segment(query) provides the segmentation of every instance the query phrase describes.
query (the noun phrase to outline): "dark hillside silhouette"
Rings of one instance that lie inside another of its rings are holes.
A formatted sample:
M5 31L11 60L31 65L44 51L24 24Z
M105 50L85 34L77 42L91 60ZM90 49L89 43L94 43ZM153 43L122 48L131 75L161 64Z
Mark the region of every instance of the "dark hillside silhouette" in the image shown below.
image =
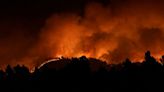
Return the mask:
M62 87L69 86L69 88L89 89L88 88L88 87L97 91L100 90L111 91L115 91L121 89L125 91L130 91L132 90L138 92L138 91L149 90L149 89L154 90L162 90L164 91L163 87L164 79L164 65L163 67L164 60L164 56L161 57L160 61L161 63L157 62L151 54L149 50L148 52L145 53L145 59L142 63L136 62L137 63L133 63L128 59L127 59L121 64L116 65L108 64L99 60L92 58L87 58L83 56L79 58L64 58L54 61L47 63L44 65L38 68L36 67L34 72L30 73L29 69L27 67L18 65L12 68L10 65L7 66L5 71L1 70L0 73L0 81L4 81L11 80L9 81L20 80L24 81L22 80L39 81L37 80L43 81L47 80L55 85L55 84L59 85L59 83L62 84Z

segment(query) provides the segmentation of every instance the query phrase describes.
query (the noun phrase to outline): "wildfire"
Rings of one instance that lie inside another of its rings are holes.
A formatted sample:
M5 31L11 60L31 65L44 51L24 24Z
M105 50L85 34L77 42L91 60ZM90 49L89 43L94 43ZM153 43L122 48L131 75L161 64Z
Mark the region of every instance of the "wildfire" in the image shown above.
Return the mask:
M90 57L96 58L107 61L109 63L118 63L128 58L134 61L143 61L144 57L144 53L149 49L157 59L162 55L164 50L162 41L164 40L164 35L163 31L164 27L163 22L164 19L161 14L159 10L162 7L153 6L155 7L150 7L151 4L145 4L139 3L138 2L139 6L133 6L133 3L129 4L127 2L128 6L123 5L118 7L104 6L98 3L93 3L86 6L84 18L76 14L63 13L59 14L55 14L48 19L45 26L42 30L40 44L44 48L49 52L50 57L64 56L65 57L78 57L84 55Z
M44 60L45 58L68 57L79 57L84 55L88 57L91 57L103 60L109 63L119 63L129 57L133 61L143 61L144 57L144 53L149 49L154 57L158 59L164 54L164 43L163 45L164 37L164 14L163 12L164 8L160 1L155 3L153 1L149 2L149 0L127 0L123 3L119 4L119 0L111 0L110 5L103 5L99 3L91 3L87 5L84 10L84 14L80 15L76 13L68 13L63 12L61 13L55 14L48 18L44 26L41 30L39 42L35 44L35 46L27 52L26 56L21 59L24 63L28 62L32 65L37 65L43 62L38 60Z

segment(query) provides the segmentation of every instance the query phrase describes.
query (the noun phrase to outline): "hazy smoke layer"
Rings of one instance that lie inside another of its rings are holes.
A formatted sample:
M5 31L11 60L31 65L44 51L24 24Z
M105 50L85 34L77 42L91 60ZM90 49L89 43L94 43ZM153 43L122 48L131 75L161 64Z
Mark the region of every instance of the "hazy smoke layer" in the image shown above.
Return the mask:
M34 47L28 50L27 54L21 57L22 62L26 64L27 61L31 66L40 64L45 60L49 58L53 58L62 56L67 57L76 57L84 55L90 57L92 57L104 60L110 63L118 63L122 61L126 58L129 58L136 61L143 59L144 52L150 50L157 59L158 57L164 53L164 43L163 45L164 37L164 11L163 13L164 8L163 4L164 4L163 0L113 0L107 5L103 5L99 3L92 3L88 4L84 10L84 15L82 16L77 14L69 13L64 12L59 14L55 14L48 18L45 25L42 29L40 34L40 38L38 42L34 44Z

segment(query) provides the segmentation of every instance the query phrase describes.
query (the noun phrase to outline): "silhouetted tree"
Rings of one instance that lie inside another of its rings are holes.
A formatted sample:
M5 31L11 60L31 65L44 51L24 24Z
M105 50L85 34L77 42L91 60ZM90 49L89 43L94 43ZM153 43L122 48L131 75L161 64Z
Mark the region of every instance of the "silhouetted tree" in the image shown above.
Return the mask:
M18 65L14 67L14 71L16 79L19 80L28 80L30 77L30 73L28 68L23 65L23 66Z
M163 65L164 65L164 55L163 55L160 60Z
M157 63L157 62L153 56L152 58L150 51L147 51L145 54L145 62L148 64L153 64Z
M6 79L9 80L14 80L14 72L10 65L9 64L6 68Z
M34 72L30 73L28 68L27 67L23 65L23 66L18 65L12 68L11 67L10 65L7 66L5 71L0 70L0 80L49 80L53 83L55 84L63 83L62 87L64 84L68 84L66 86L70 85L70 83L71 83L75 84L70 86L73 87L77 86L83 89L86 88L78 85L85 83L85 85L89 85L89 88L93 88L91 87L92 85L94 89L99 89L105 88L110 91L113 89L114 90L121 88L119 89L129 90L129 88L133 88L138 90L147 88L151 89L162 88L160 84L159 86L157 82L164 83L164 66L162 65L164 62L164 55L160 60L162 64L161 64L152 56L151 55L150 51L145 52L145 61L141 63L139 62L136 63L132 62L128 59L126 59L123 63L119 64L108 64L99 60L92 58L88 58L84 56L83 56L79 58L74 58L70 59L68 58L64 58L64 57L56 61L54 61L47 63L41 67L35 67L35 68ZM104 83L109 85L104 85L100 87L103 83ZM96 69L91 69L94 68Z
M0 80L5 80L5 72L2 70L0 70Z

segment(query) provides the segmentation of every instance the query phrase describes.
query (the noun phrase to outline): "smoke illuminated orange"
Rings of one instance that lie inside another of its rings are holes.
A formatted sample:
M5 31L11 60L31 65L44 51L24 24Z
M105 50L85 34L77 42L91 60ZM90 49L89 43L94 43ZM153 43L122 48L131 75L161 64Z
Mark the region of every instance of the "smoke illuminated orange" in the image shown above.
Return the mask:
M33 48L28 51L25 57L21 58L22 64L25 64L31 66L39 65L49 58L54 58L63 56L66 57L79 57L83 55L95 58L100 59L109 63L119 63L123 61L127 58L129 58L134 61L140 61L144 59L144 54L147 50L151 51L153 56L155 56L158 60L164 53L164 43L163 45L164 37L164 15L163 11L164 9L163 5L159 2L155 3L147 2L140 0L128 0L122 4L117 4L116 1L118 0L111 0L111 4L106 6L99 3L93 3L86 5L84 15L82 16L75 13L64 13L66 12L55 14L48 18L46 22L44 27L41 29L40 38Z
M154 6L155 7L150 7L151 4L145 4L139 3L139 6L134 6L128 3L128 6L113 7L109 6L104 6L98 3L93 3L86 6L85 15L82 17L75 14L70 14L66 13L56 14L52 16L48 19L44 28L42 29L41 38L39 45L47 51L49 51L49 57L56 57L60 56L69 57L78 57L84 55L88 57L92 57L104 60L110 63L118 63L122 61L126 58L129 58L134 61L138 61L143 60L144 52L150 50L157 59L162 55L164 50L162 41L164 41L164 25L163 21L164 19L162 13L161 15L160 7Z

